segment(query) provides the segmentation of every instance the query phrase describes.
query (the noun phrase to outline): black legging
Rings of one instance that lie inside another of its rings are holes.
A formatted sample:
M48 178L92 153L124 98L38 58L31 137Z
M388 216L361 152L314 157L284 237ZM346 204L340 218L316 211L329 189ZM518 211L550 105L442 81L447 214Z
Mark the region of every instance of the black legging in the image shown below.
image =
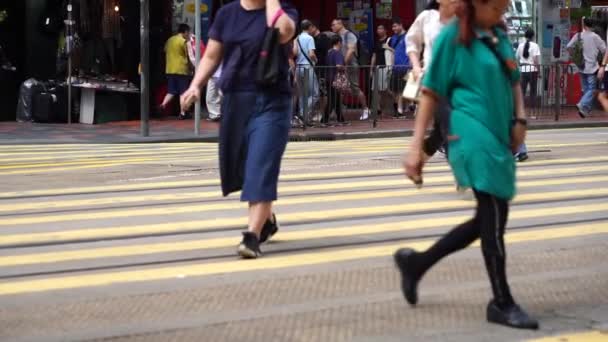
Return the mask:
M445 235L426 251L417 255L416 265L418 269L416 271L420 277L442 258L450 254L465 248L480 237L486 267L492 286L495 302L500 307L505 307L514 304L507 281L506 272L506 252L503 238L509 210L508 202L486 193L474 190L477 201L477 208L474 218L456 227Z

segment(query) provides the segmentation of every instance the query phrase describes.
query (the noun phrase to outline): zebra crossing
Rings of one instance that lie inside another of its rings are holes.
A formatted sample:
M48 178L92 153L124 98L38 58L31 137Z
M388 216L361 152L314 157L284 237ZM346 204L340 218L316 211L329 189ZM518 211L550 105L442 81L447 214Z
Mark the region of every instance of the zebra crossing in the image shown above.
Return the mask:
M257 260L238 260L234 252L246 223L246 205L233 198L221 198L216 165L217 146L210 144L101 145L62 145L51 148L40 146L0 146L0 176L8 181L22 177L42 177L29 188L16 181L0 190L0 304L15 305L23 300L45 302L50 297L119 297L126 291L153 293L172 290L176 286L202 286L227 279L238 279L245 287L251 277L271 277L278 272L294 274L323 272L347 263L386 265L395 249L405 246L423 250L450 228L471 216L474 203L469 196L456 193L448 165L441 156L433 159L425 170L425 188L418 190L407 182L398 163L408 144L408 139L384 139L330 142L292 143L286 155L279 188L280 198L274 206L282 229L271 242L263 246L264 257ZM539 152L518 168L518 196L513 203L506 242L511 246L561 245L570 240L592 241L605 247L608 242L608 157L600 154L579 155ZM546 141L540 135L529 142L530 148L554 150L585 147L602 147L606 143L585 141L569 143ZM0 339L16 337L18 329L1 329L16 318L0 318ZM84 170L92 170L86 177L101 177L97 184L81 181L78 174ZM75 185L56 186L53 179L73 179Z

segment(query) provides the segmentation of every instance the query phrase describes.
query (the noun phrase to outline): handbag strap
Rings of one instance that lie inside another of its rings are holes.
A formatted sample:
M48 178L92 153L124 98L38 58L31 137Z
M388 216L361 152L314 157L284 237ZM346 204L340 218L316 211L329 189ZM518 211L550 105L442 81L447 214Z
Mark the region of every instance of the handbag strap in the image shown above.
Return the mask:
M501 66L503 71L509 80L511 80L511 72L508 66L507 61L500 53L497 49L496 44L493 42L491 37L482 37L481 40L492 52L498 60Z
M272 19L270 27L274 27L279 19L285 12L281 7L275 14Z
M314 66L314 64L309 57L304 51L300 42L299 37L296 40L299 47L300 51L304 56L306 60L310 63L311 66Z

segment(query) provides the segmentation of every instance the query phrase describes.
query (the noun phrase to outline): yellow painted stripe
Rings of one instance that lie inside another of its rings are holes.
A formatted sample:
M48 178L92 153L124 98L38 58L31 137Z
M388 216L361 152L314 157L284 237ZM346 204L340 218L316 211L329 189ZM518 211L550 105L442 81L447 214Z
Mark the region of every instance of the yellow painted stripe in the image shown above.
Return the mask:
M213 179L211 180L198 180L129 184L71 188L20 191L0 193L0 198L35 196L68 195L73 194L99 192L125 191L165 189L175 187L219 186L219 179ZM317 180L321 180L339 177L355 177L386 176L399 175L403 174L403 169L399 168L394 168L390 169L379 169L346 171L317 173L300 173L280 176L280 181ZM608 157L594 157L590 158L570 158L527 162L519 170L525 170L529 167L535 166L569 164L570 163L599 162L605 161ZM424 171L448 171L450 167L446 165L436 166L429 166ZM584 171L586 166L580 166L581 172L592 172L597 169L589 171ZM531 175L522 173L525 171L518 171L520 176Z
M245 204L241 202L225 202L190 205L170 206L147 208L96 211L68 214L56 214L26 217L5 217L0 222L0 226L10 226L88 220L101 220L105 219L179 215L180 214L197 213L245 208ZM343 202L361 200L368 200L388 198L400 198L408 196L438 193L445 193L446 189L428 189L422 192L407 188L403 190L393 190L372 192L318 195L307 195L291 198L285 198L277 201L277 205L283 206L314 203L320 199L324 202ZM601 196L608 195L608 188L594 188L590 189L572 190L531 194L526 194L519 196L518 201L543 200L552 200L578 198L589 196ZM462 201L456 201L452 200L410 204L411 207L400 205L392 206L388 205L384 208L398 207L405 211L421 211L439 208L466 208L471 205L464 205ZM553 185L570 183L569 179L560 178L544 181L536 181L538 185L547 184ZM332 212L340 212L339 208Z
M0 257L0 267L10 267L37 264L45 264L81 260L85 260L118 257L140 256L160 253L181 252L217 248L223 248L235 246L238 242L238 237L231 237L227 238L217 238L165 243L146 244L114 247L94 248L22 255L13 255ZM470 218L470 215L458 215L458 216L400 221L380 224L337 227L298 231L282 231L277 241L286 242L292 242L308 240L360 236L370 236L376 234L413 230L437 228L456 225ZM516 211L510 214L510 220L527 219L551 216L552 217L597 212L604 212L608 210L608 203L606 204L587 204L583 205L545 208L536 208Z
M179 148L164 148L162 149L152 149L137 151L89 151L81 150L76 154L65 152L45 152L33 157L23 157L21 153L17 158L8 158L2 157L1 160L6 163L11 162L45 161L47 160L64 159L70 159L85 158L85 160L92 157L101 158L108 158L140 156L156 156L160 154L165 155L196 154L210 154L218 151L214 150L207 150L209 151L187 148L189 149Z
M108 167L119 165L123 165L128 164L124 161L112 161L114 162L100 163L79 166L50 168L41 169L37 169L31 170L32 169L18 170L0 172L0 175L7 175L28 174L32 174L52 172L67 171L87 169L103 168ZM152 159L133 159L130 163L149 161Z
M398 248L406 246L417 249L425 249L435 241L427 240L412 242L404 242L387 245L346 249L318 252L276 256L247 261L239 260L213 263L133 270L105 273L87 274L41 279L7 282L0 284L0 296L82 288L118 284L135 283L164 280L187 277L196 277L239 272L247 272L326 264L331 263L389 256ZM600 224L578 225L559 228L510 233L505 236L506 243L514 243L577 237L608 233L608 223Z
M46 243L85 239L100 239L115 238L134 235L181 233L187 232L229 228L241 226L246 227L246 217L220 218L205 220L117 227L89 228L74 230L25 234L3 235L0 241L0 246L19 244ZM318 210L312 211L281 214L281 223L286 225L295 224L312 220L317 221L364 218L377 215L402 215L440 208L445 209L467 209L473 207L473 202L466 202L458 200L438 201L422 203L415 202L407 204L387 205L371 207L336 209L329 211L322 211ZM608 189L590 189L585 191L581 190L558 192L528 194L519 196L516 202L521 204L545 200L561 200L574 199L578 196L586 196L600 193L608 193Z
M530 342L608 342L608 331L587 331L589 332L584 332L564 334L553 336L535 339L527 340Z
M56 210L68 208L110 205L116 206L141 202L151 206L155 202L170 202L190 200L198 200L220 198L221 194L218 189L217 191L178 193L133 196L118 196L99 198L68 200L39 201L24 203L0 204L0 212L18 212L30 210L40 211L45 210ZM305 185L280 185L279 192L283 194L298 193L305 194L313 192L318 192L348 190L362 190L371 188L404 187L407 183L402 179L393 179L389 180L368 181L356 182L328 183ZM540 180L519 181L517 186L522 187L581 184L592 183L608 182L608 176L581 176L580 170L572 170L566 174L556 170L555 175L575 174L577 176L566 179L560 178L556 179ZM427 184L432 184L452 181L452 176L432 177L427 180ZM439 189L430 189L427 193L438 194L453 193L453 187L443 187Z

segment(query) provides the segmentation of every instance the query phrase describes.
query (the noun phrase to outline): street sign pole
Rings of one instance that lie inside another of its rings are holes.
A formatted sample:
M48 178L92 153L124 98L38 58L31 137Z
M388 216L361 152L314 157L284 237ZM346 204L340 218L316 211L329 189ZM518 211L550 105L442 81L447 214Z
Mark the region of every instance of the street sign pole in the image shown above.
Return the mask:
M195 36L196 40L195 45L195 70L198 70L199 64L200 64L201 54L202 25L201 24L201 0L195 0ZM200 135L201 116L201 104L200 100L195 103L195 135L198 136Z
M149 0L140 0L140 60L141 64L140 87L140 103L141 111L140 115L141 123L141 135L144 137L148 137L150 133L149 125L149 121L150 101L149 103L150 94L149 83L150 85L149 45Z

